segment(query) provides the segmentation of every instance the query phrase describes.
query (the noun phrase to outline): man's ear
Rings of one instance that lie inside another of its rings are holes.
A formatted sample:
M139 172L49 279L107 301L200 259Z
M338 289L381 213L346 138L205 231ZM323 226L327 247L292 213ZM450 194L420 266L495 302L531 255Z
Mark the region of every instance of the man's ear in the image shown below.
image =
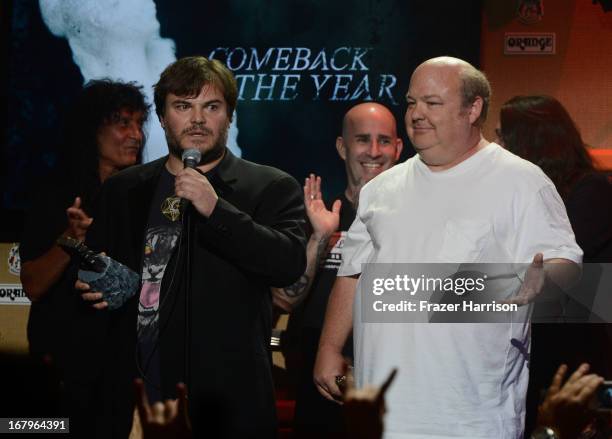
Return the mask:
M396 140L396 153L394 159L394 163L398 161L400 157L401 153L403 149L403 141L402 139L398 137Z
M467 107L470 124L474 124L481 114L483 109L483 101L482 97L478 96L477 96L472 104L471 104Z
M346 147L344 143L344 140L342 136L338 136L336 140L336 148L339 155L345 162L346 159Z
M165 129L165 118L164 120L163 116L158 116L159 121L162 128Z

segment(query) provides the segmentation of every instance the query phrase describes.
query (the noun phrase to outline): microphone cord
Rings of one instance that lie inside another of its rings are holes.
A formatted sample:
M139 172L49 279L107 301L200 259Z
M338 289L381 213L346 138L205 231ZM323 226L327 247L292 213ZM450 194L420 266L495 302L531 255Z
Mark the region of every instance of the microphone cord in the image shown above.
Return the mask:
M185 383L188 389L190 389L191 379L191 354L192 340L191 336L192 332L192 323L191 306L193 293L191 288L192 284L191 272L192 268L190 237L191 233L191 216L189 213L189 204L184 211L185 219L184 223L185 225L183 232L186 236L185 263L185 314L184 318L185 326L185 358L184 371Z

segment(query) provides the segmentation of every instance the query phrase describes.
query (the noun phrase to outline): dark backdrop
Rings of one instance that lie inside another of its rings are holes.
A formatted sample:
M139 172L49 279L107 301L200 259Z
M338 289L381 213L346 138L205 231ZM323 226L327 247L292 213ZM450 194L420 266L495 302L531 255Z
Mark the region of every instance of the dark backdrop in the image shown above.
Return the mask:
M442 2L427 0L340 0L334 2L319 0L200 1L176 0L155 0L162 37L175 40L177 57L200 54L208 57L216 47L215 57L224 60L227 54L232 53L231 65L244 87L238 106L238 140L244 158L284 169L301 181L311 171L323 176L325 193L329 195L343 190L345 181L343 165L336 153L334 145L344 111L365 98L372 98L389 106L398 120L400 133L408 146L403 124L404 100L410 73L421 61L434 56L453 55L479 65L481 1ZM74 63L66 40L54 37L43 23L37 1L26 0L3 1L0 11L3 23L3 52L8 60L2 73L6 89L2 130L2 217L15 223L1 231L1 240L18 240L20 214L28 208L30 195L38 182L55 167L59 145L59 128L62 115L82 84L80 70ZM276 74L276 86L268 97L268 89L262 89L257 97L257 81L269 86ZM321 81L330 76L317 95L312 74ZM388 86L394 79L397 83L379 96L381 79ZM281 98L284 75L291 75L285 95ZM296 54L305 55L309 50L312 56L306 61L296 61ZM279 47L288 60L281 60L275 70ZM243 53L250 55L254 50L258 59L247 59L242 63ZM323 50L327 62L313 63ZM407 147L403 159L414 153ZM333 91L336 81L345 86ZM334 67L329 61L337 50ZM364 88L364 81L368 81L370 94ZM259 68L254 67L254 60L263 64ZM268 63L263 61L269 51Z

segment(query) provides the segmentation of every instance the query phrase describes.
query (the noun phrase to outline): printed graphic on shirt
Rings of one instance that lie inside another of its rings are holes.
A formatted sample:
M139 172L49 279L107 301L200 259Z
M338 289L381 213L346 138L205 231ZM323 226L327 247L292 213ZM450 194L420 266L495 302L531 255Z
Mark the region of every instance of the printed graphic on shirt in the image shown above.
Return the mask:
M158 310L161 284L165 270L173 250L177 243L180 233L180 226L168 227L160 226L147 229L144 253L143 270L142 278L143 282L140 294L138 317L138 331L141 337L155 337L157 332L157 323L159 319Z
M347 235L347 231L335 231L331 236L328 243L326 255L323 259L322 257L321 266L322 268L329 269L338 270L342 262L342 256L341 252Z

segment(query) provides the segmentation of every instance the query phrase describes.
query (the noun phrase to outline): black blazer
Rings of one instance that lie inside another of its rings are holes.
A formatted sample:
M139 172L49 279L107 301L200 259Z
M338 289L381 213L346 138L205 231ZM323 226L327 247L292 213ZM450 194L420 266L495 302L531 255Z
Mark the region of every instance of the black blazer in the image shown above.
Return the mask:
M277 169L249 162L233 156L228 150L210 180L220 199L208 220L191 209L190 251L193 263L191 270L191 381L188 386L190 409L196 434L219 429L215 437L268 437L275 434L276 422L270 356L268 345L271 333L271 301L270 286L287 286L296 281L304 271L306 262L302 189L292 177ZM136 375L136 330L138 297L134 297L118 311L97 311L84 307L75 324L76 343L96 356L95 367L85 364L76 367L89 367L91 384L102 388L101 411L112 428L104 436L127 437L131 423L133 404L132 380ZM151 201L162 169L168 158L164 157L148 164L127 169L108 179L102 189L87 240L91 247L109 255L141 274L145 234ZM171 295L160 311L160 352L164 397L174 397L176 381L184 380L185 337L184 326L184 258L175 251L162 282L162 301L167 294ZM172 289L168 290L169 279L178 260L178 265Z

